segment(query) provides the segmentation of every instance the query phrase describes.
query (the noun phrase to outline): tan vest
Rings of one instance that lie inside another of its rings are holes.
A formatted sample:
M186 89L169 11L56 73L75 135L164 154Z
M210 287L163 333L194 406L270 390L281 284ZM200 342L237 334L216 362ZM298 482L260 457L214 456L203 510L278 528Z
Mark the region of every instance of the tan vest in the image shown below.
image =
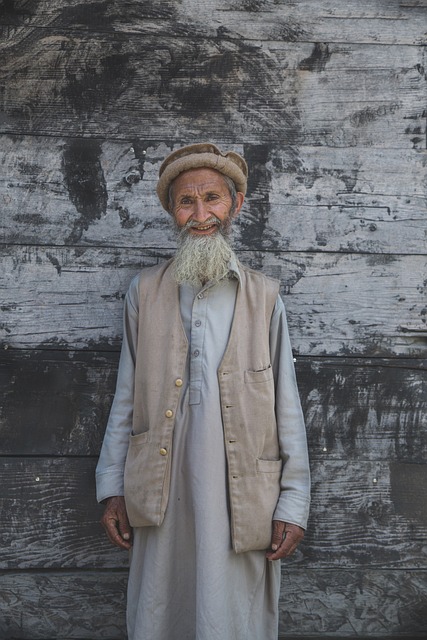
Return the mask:
M238 286L234 315L229 339L218 373L227 465L232 546L236 552L268 548L271 537L271 519L279 497L282 462L280 458L274 404L274 384L269 349L269 330L271 317L279 290L279 283L239 264L242 284ZM168 261L158 266L146 269L140 275L139 319L134 400L133 428L125 468L125 498L131 526L158 526L162 523L168 502L174 425L187 357L188 343L181 319L178 290Z

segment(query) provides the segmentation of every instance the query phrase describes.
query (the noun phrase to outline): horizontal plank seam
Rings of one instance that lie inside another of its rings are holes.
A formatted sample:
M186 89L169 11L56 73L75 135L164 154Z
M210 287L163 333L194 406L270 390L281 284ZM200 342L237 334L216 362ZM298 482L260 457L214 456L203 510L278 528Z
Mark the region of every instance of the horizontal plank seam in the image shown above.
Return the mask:
M134 246L112 245L101 244L97 245L53 244L0 242L0 248L19 247L37 247L42 250L54 249L87 250L113 250L141 252L140 257L157 258L166 259L175 252L175 248L167 247L157 247L146 246L139 248ZM423 257L427 256L427 251L414 253L402 253L388 252L380 253L364 251L344 250L343 251L310 249L296 250L272 249L266 248L260 249L242 248L236 247L235 251L241 254L252 253L257 253L278 255L305 254L334 255L341 256L339 255L375 256L384 257L389 256L397 258L404 257ZM349 207L345 205L333 205L336 206L342 206L346 208L359 208L353 205ZM373 208L383 208L387 209L387 207L370 207ZM369 208L361 205L360 208ZM312 208L316 208L314 204Z
M60 352L64 353L101 354L120 353L120 346L109 349L103 349L85 348L77 349L73 347L60 349L58 348L53 349L48 347L42 348L38 346L32 350L27 347L20 347L10 346L6 344L2 348L0 344L0 351L6 351L18 353L25 352L36 352L51 353ZM334 357L339 362L350 360L356 360L367 361L372 360L373 356L368 355L364 356L363 354L353 356L347 355L340 356L333 354L321 354L313 356L304 354L300 354L294 353L295 358L300 359L305 358L312 361L319 360L332 360ZM411 360L415 363L417 362L424 363L425 355L421 353L419 356L414 355L409 357L405 354L393 356L389 355L383 357L377 356L379 362L383 360L398 364L400 361ZM409 367L404 365L398 368L406 369L404 368L420 370L420 366L414 367ZM374 364L364 366L379 366ZM427 368L427 365L421 368Z
M40 131L36 132L24 131L21 129L12 129L5 131L0 130L0 136L17 136L22 138L27 137L41 137L65 140L73 140L78 139L108 141L121 141L128 142L136 139L140 142L163 143L176 145L188 143L186 138L172 140L168 139L162 140L153 137L147 138L141 138L136 135L117 136L112 134L104 135L84 134L66 135L63 131L56 134L46 131ZM355 147L350 145L333 145L329 144L315 145L301 145L286 145L287 147L300 149L318 147L324 149L348 149L354 151ZM400 151L404 150L408 151L407 146L391 147L383 147L372 145L368 146L358 145L357 149ZM259 139L253 140L249 138L240 141L246 145L260 145ZM423 112L421 108L419 115L419 119L424 121ZM217 139L218 144L225 144L224 139ZM266 142L273 146L277 146L277 142ZM417 46L424 48L425 44Z

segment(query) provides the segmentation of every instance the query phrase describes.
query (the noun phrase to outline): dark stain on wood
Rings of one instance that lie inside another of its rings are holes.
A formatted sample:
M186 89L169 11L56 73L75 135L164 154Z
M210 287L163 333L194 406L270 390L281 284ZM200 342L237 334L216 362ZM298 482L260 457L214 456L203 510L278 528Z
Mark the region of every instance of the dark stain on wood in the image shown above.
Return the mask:
M0 19L2 24L6 24L12 26L19 26L25 24L30 20L32 16L36 15L40 1L38 0L34 0L30 2L25 2L13 0L2 0L0 3Z
M408 519L427 525L426 495L427 479L427 464L414 464L398 462L390 462L391 497L396 513Z
M21 455L98 455L114 391L118 353L113 352L100 355L89 352L57 351L36 351L8 351L3 354L0 363L0 384L5 391L0 409L0 455L13 454L20 450Z
M394 113L400 109L401 105L397 103L392 103L379 106L374 108L370 107L365 107L364 109L354 112L350 117L351 124L356 127L364 127L368 124L386 116Z
M244 146L244 155L248 165L249 171L247 187L247 195L249 202L249 211L244 221L240 223L240 240L244 248L253 246L255 238L262 238L265 246L272 250L277 250L279 245L275 232L268 226L270 210L269 195L271 188L271 173L267 165L270 159L270 150L269 145L248 145Z
M60 15L55 19L54 24L56 27L79 28L113 31L112 14L115 8L115 2L105 0L93 3L80 3L73 6L62 6Z
M63 98L73 111L89 121L94 111L98 109L104 111L110 107L111 103L119 98L132 84L136 72L129 52L122 52L125 43L117 42L113 45L111 53L99 57L95 54L93 58L89 58L78 70L72 71L65 69L65 82L62 92Z
M63 154L62 170L64 175L64 182L67 188L71 201L81 216L75 222L72 232L66 240L66 244L72 244L79 241L82 236L83 230L87 230L90 225L106 213L108 194L104 174L100 160L101 152L101 145L99 141L91 139L73 139L66 144Z
M250 13L252 12L256 13L263 10L267 4L266 0L241 0L233 5L234 10L245 11Z
M38 127L49 127L52 119L61 114L64 121L74 122L79 134L88 127L93 130L94 121L104 122L110 119L113 112L123 113L128 131L132 118L124 115L133 110L139 119L147 117L146 101L154 100L166 117L190 123L197 122L207 132L212 132L212 116L216 127L227 131L227 135L238 140L249 128L264 136L268 131L282 137L285 129L288 143L295 141L300 126L297 110L286 94L276 88L278 81L275 62L260 47L235 34L219 29L209 36L189 18L185 39L150 36L130 41L128 35L114 31L109 40L102 43L83 31L79 37L79 46L75 47L56 19L50 23L50 45L46 47L43 29L33 29L26 39L24 52L20 43L21 52L18 65L12 51L8 50L5 81L12 91L5 93L5 123L15 122L15 126L27 127L33 122ZM32 57L40 58L40 70L33 69L35 84L21 82L27 71L27 60ZM86 8L80 5L71 9L77 12L82 8L84 21L89 12L95 12L96 4ZM135 109L135 93L140 93L142 98ZM114 18L102 13L107 21ZM15 87L19 87L19 95L15 93Z
M68 7L61 7L61 11L54 22L55 26L63 28L84 28L88 30L115 31L116 25L123 22L124 12L128 23L145 19L157 19L170 20L176 17L173 1L159 3L154 0L144 0L136 2L129 1L123 2L119 0L103 0L94 2L86 3L82 2L74 6Z
M274 89L274 66L269 58L263 54L261 48L218 29L217 38L204 38L203 48L196 30L187 39L184 47L178 47L173 43L165 43L164 48L165 58L161 63L160 72L161 82L158 98L162 108L169 112L175 112L187 118L201 118L205 121L212 114L220 118L221 126L231 124L239 112L246 124L262 130L282 130L285 123L289 131L290 141L295 137L298 124L294 111L289 108L289 104ZM266 120L260 117L268 104L271 116ZM256 123L253 119L254 112L258 114ZM253 82L253 77L257 77L257 84Z
M328 43L316 43L313 50L311 55L300 62L298 66L300 70L310 71L319 73L325 70L326 66L330 59L332 54L330 52Z
M418 369L413 361L403 362L399 366L391 360L359 360L309 361L299 358L297 368L302 401L308 426L310 449L314 457L322 456L323 447L329 456L344 457L348 459L377 458L405 461L422 462L427 455L427 434L423 424L426 392L425 364L421 361Z

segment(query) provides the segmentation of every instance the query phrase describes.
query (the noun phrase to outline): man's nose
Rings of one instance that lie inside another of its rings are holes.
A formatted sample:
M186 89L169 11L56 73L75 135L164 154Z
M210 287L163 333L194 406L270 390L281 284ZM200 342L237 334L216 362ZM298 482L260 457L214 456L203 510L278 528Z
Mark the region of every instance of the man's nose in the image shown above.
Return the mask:
M192 218L197 221L202 222L211 216L209 215L207 203L200 199L196 199L194 203Z

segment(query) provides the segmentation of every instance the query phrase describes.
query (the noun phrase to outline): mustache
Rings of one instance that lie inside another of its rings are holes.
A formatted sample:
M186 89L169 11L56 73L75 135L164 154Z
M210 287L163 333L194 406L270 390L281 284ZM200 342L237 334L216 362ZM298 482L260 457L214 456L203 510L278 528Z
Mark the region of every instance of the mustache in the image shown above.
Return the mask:
M202 227L208 225L214 224L219 227L221 226L221 222L214 216L212 216L202 223L200 223L194 220L189 221L184 225L183 230L188 230L186 229L193 228Z

